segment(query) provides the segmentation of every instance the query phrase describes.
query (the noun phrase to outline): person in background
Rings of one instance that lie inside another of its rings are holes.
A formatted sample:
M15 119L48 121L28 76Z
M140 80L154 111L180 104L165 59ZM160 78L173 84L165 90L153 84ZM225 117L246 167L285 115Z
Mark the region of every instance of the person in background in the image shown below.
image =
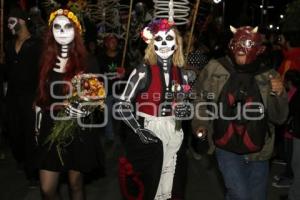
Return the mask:
M300 31L296 31L294 32L285 32L283 33L285 40L285 48L283 48L283 54L284 58L278 70L282 77L284 77L285 73L289 70L295 70L300 71L300 58L299 60L300 54L300 37L299 35Z
M87 40L86 42L86 46L87 50L89 53L90 54L94 56L96 56L98 47L97 45L97 41L95 40L94 40L90 39L92 40Z
M187 52L188 45L189 39L191 35L190 31L188 31L183 39L183 43L186 51L188 55L187 54L186 64L186 68L193 70L198 75L203 68L208 62L208 56L204 54L209 50L204 46L206 45L201 45L199 40L196 36L195 32L191 38L191 45L189 51ZM200 140L192 134L190 134L192 130L191 125L191 120L184 120L182 126L186 137L184 142L187 142L189 150L192 155L194 159L199 160L201 159L204 154L205 154L207 149L207 145L205 145L206 141L204 140ZM190 83L193 84L195 83Z
M8 130L9 140L14 158L16 159L18 169L25 170L26 176L29 181L31 186L35 185L35 181L37 177L37 172L34 159L35 152L34 127L34 111L32 109L38 83L38 68L41 49L41 42L32 36L28 29L27 25L30 20L26 12L17 7L11 9L8 16L8 27L14 38L5 44L5 75L7 83L6 105L6 109L8 121Z
M288 119L286 123L286 130L292 137L292 142L291 147L292 149L290 153L291 158L290 163L291 170L293 175L292 179L290 179L286 182L290 187L288 199L291 200L296 200L300 199L300 194L299 190L300 186L300 103L299 105L300 99L300 72L296 70L290 70L286 72L285 77L286 85L288 89L289 93L289 104L290 110Z
M106 105L108 110L112 110L113 105L114 101L115 95L120 95L121 90L119 86L115 87L114 88L114 84L118 81L123 80L126 73L124 69L128 66L121 66L122 62L122 54L119 47L119 39L113 34L108 34L104 39L103 43L104 47L103 51L97 56L98 60L100 73L106 75L108 83L106 87L107 91ZM114 121L112 116L112 112L108 112L106 118L107 116L107 123L105 129L106 144L109 149L112 150L115 142L115 136L117 131L120 124L117 125L117 127L113 125Z
M282 138L280 138L281 142L283 143L283 147L282 151L284 162L286 163L284 173L278 174L273 177L274 179L272 186L278 188L289 188L293 181L293 171L291 163L293 154L293 132L295 132L294 128L294 124L295 120L299 120L298 113L300 111L297 105L299 100L299 96L298 92L300 76L300 72L296 70L288 70L285 74L285 79L284 79L286 90L288 91L289 109L289 115L287 120L282 126ZM297 115L298 119L295 118Z
M47 26L44 20L43 20L41 11L37 6L30 8L29 14L31 21L30 26L29 24L29 29L32 34L34 37L42 39L45 33L45 31L47 28Z
M280 66L279 67L278 71L281 75L283 80L287 80L285 76L288 71L292 71L294 73L296 71L300 72L300 32L298 19L297 15L291 14L287 14L287 17L284 23L282 28L283 36L281 42L283 47L282 51L284 58ZM274 177L275 181L273 182L273 186L280 188L286 188L291 185L291 181L293 174L291 167L292 151L294 141L284 125L280 134L275 135L278 137L277 140L278 157L283 159L283 161L287 163L286 170L283 174L275 175ZM293 90L289 91L292 92Z
M93 67L92 68L93 73L100 73L98 60L96 56L98 55L96 55L97 49L97 41L92 39L87 41L86 41L85 45L87 52L87 58L89 66Z
M299 10L300 2L299 0L297 1L293 1L288 4L285 15L285 19L282 25L282 32L286 40L287 48L284 54L284 60L281 65L279 69L279 73L281 74L283 79L287 80L290 86L290 90L295 92L290 101L290 116L287 122L288 128L294 137L293 140L293 152L291 164L294 177L293 178L293 182L290 188L289 193L288 200L299 200L300 198L300 158L300 138L299 134L300 132L299 127L300 123L299 118L299 82L300 60L300 22L299 20L300 14Z

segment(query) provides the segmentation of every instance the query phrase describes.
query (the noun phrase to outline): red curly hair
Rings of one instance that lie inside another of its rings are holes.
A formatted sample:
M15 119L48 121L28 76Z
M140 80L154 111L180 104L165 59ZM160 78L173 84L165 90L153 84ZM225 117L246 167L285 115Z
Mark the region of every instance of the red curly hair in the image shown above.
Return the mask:
M52 24L51 24L45 36L44 43L44 50L42 54L40 66L39 82L38 87L38 94L36 102L39 106L45 106L49 99L50 95L50 89L48 84L48 80L51 72L56 65L57 57L59 53L59 44L57 44L54 38L52 31ZM72 21L75 32L75 36L73 41L70 45L69 54L69 58L66 65L66 71L64 74L64 80L69 81L71 80L73 76L80 72L84 71L86 68L85 64L87 52L82 38L78 29Z

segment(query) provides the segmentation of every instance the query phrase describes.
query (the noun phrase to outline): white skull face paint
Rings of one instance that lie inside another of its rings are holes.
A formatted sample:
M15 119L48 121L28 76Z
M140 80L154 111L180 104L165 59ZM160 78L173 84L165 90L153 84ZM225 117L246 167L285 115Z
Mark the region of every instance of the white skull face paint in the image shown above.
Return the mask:
M75 35L75 31L73 25L69 19L65 16L61 15L62 16L58 16L54 19L53 24L52 31L55 39L58 44L63 45L67 45L71 43L74 39Z
M176 48L176 35L174 31L172 29L168 31L160 31L155 34L154 39L154 45L156 54L163 59L166 59L170 57L174 52Z
M8 20L8 27L12 34L15 35L18 31L20 27L20 25L18 23L18 18L13 17L9 17Z

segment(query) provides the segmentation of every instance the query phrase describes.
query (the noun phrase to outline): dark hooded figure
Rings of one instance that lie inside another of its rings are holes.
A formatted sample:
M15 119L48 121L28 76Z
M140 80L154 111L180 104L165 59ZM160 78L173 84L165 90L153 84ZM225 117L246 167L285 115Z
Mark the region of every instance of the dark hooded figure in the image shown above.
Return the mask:
M5 77L7 82L6 107L8 123L8 133L13 155L17 162L19 169L24 169L27 177L32 182L36 177L33 157L35 145L33 131L34 133L34 119L33 102L36 94L38 71L38 66L40 54L40 42L34 38L32 36L28 29L27 25L30 20L28 17L27 13L19 8L12 8L8 16L8 28L13 36L13 39L7 42L5 46Z

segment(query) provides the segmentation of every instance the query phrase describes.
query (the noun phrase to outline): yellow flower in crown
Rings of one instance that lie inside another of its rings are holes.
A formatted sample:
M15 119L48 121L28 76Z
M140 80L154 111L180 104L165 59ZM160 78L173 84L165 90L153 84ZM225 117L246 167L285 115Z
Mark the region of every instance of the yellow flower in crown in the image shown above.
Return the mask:
M78 23L79 23L78 19L75 15L72 19L73 22L77 24Z
M75 15L74 14L73 12L69 12L67 16L68 18L73 19Z
M50 24L54 19L56 15L54 14L56 13L51 13L50 17L49 18L49 26Z
M66 9L62 10L64 9L59 9L51 13L48 21L48 25L50 26L54 19L59 15L63 15L65 16L73 22L79 30L80 34L82 33L82 28L80 23L77 17L73 12Z

